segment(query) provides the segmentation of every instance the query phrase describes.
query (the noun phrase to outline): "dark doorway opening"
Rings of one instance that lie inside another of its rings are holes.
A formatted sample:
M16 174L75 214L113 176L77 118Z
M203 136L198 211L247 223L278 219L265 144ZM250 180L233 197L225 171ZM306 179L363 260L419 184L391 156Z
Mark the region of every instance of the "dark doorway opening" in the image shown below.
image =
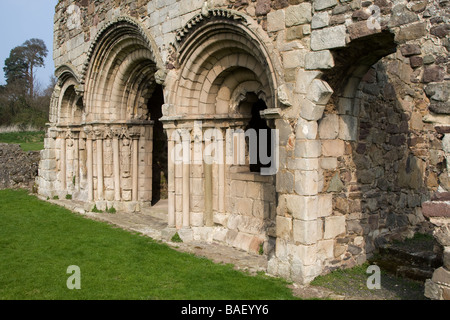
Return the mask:
M260 173L262 168L271 168L271 162L267 163L263 163L261 160L265 157L272 157L272 143L271 145L272 137L272 133L271 128L267 125L266 120L261 117L261 111L267 109L267 104L262 100L260 99L254 103L251 110L252 118L245 130L254 129L256 132L257 141L247 140L247 143L255 143L257 144L256 148L250 148L249 144L247 150L257 150L255 155L250 154L250 159L257 159L256 164L255 161L251 161L250 166L250 172ZM267 142L263 144L261 141L265 137Z
M168 149L167 136L164 130L163 125L159 120L163 117L162 108L164 101L163 89L161 85L157 85L151 97L148 102L148 108L150 115L150 120L154 121L153 134L153 154L152 171L153 175L152 180L152 206L157 204L161 200L167 199L168 195Z

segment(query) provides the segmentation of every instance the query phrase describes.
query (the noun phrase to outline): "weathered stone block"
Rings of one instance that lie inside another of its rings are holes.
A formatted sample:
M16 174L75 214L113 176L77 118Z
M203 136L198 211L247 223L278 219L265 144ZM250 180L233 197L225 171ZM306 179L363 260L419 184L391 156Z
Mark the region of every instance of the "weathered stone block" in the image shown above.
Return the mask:
M417 68L423 65L423 58L418 56L411 56L410 59L410 66L413 68Z
M351 40L353 40L367 36L378 33L382 30L374 28L369 28L367 21L359 21L361 22L356 22L348 26L348 30L350 37Z
M246 215L252 215L253 204L253 200L252 199L240 198L242 199L237 199L234 212L239 214Z
M353 116L342 115L340 118L339 123L340 130L339 134L339 138L346 141L356 141L358 137L358 118Z
M429 83L425 88L425 92L429 98L430 97L433 100L437 101L444 102L448 101L450 97L450 83L446 82L442 83Z
M421 54L421 50L420 46L413 44L406 44L401 47L400 50L403 56L408 57L415 55L419 55Z
M40 163L40 169L43 170L47 170L51 171L56 170L57 164L58 163L54 160L42 160Z
M263 16L268 14L271 10L271 1L269 0L257 0L256 2L255 11L255 15L258 16Z
M345 234L346 230L346 220L345 216L331 216L326 218L325 219L325 226L324 239L334 239L340 235L341 235Z
M444 248L443 257L443 261L444 267L448 270L450 270L450 246L448 246Z
M327 82L324 81L319 79L314 79L308 89L307 93L306 98L312 102L319 105L326 105L334 92Z
M292 133L292 128L290 124L287 120L280 119L276 119L278 120L275 120L275 124L278 131L279 129L279 140L280 146L284 146L287 144L290 137Z
M233 182L232 180L230 186L231 196L234 197L244 197L246 193L247 183L248 182L235 180Z
M317 51L334 48L344 47L346 44L346 28L343 24L338 26L330 27L317 30L313 30L311 33L311 50Z
M406 27L401 27L399 32L396 34L395 39L396 42L403 43L407 41L416 39L426 35L427 31L425 22L419 22L421 23L417 23L405 26Z
M314 10L317 11L318 11L334 7L338 4L338 2L334 0L314 0Z
M430 33L440 38L444 38L447 36L448 36L450 29L450 24L440 24L442 25L435 26L430 29Z
M328 12L324 11L326 12L320 12L315 14L312 19L311 24L311 28L314 29L318 29L323 27L328 26L329 22L329 16Z
M302 158L296 158L292 159L288 159L288 169L293 170L311 171L315 170L319 170L319 159L315 158L310 158L306 159Z
M331 194L320 194L318 200L318 207L317 214L319 218L331 216L333 212L333 203L332 198L333 200L333 195Z
M289 7L285 9L285 17L286 27L290 27L292 26L305 24L311 22L312 16L311 4L309 3L302 3L298 5L289 6Z
M297 124L296 133L296 139L300 140L304 139L311 140L315 140L317 137L318 128L318 124L317 121L308 121L300 117L298 120Z
M450 203L446 202L440 202L435 201L431 202L426 202L422 204L422 211L424 216L429 218L436 217L449 217L450 219Z
M283 53L283 57L284 67L288 69L293 68L303 67L305 64L305 51L303 50L293 50L291 51L285 52Z
M306 120L315 121L319 120L322 116L325 109L325 105L318 105L304 98L299 101L301 108L300 113L301 117L305 119Z
M321 240L317 242L317 254L318 258L322 260L329 259L333 259L334 257L334 240Z
M288 251L292 256L292 261L295 262L299 262L306 266L314 265L316 263L317 257L317 247L314 245L295 245L289 244L288 247Z
M296 79L296 86L295 91L298 93L306 94L310 85L314 79L320 77L322 73L319 71L308 71L301 69L300 69L297 74Z
M345 151L345 142L341 140L326 140L322 141L322 152L323 156L328 157L339 157L344 155Z
M309 221L317 219L318 201L318 197L314 196L310 197L306 196L288 195L286 198L286 206L289 213L296 219L300 220Z
M359 107L358 109L355 104L353 99L345 98L340 98L338 104L338 114L345 115L350 115L357 116L359 111Z
M320 120L319 127L319 135L320 139L325 140L332 140L337 138L339 134L339 116L335 114L327 114Z
M316 171L296 171L295 176L295 190L297 194L307 196L313 196L319 194L319 182L320 184L319 173Z
M255 199L260 199L261 197L261 189L262 185L258 183L253 182L249 182L247 185L247 189L246 194L248 198Z
M270 32L274 32L282 30L285 28L285 14L284 10L276 10L278 11L273 11L267 14L267 31Z
M444 268L445 267L441 267L437 269L436 269L433 274L432 281L439 284L450 285L450 271Z
M426 66L424 70L423 77L422 81L425 83L436 82L440 82L444 80L445 74L444 70L442 67L438 66Z
M325 170L333 170L337 168L338 164L337 158L331 157L327 157L325 158L321 158L319 164L320 162L320 167Z
M442 298L442 290L438 284L434 282L430 279L427 279L425 283L425 291L424 295L428 298L434 300L441 300Z
M394 6L392 10L392 13L390 21L388 22L388 26L391 27L395 27L407 24L418 21L419 19L418 15L417 14L410 11L409 10L404 4L399 4L395 6Z
M318 241L317 232L317 221L310 221L294 220L293 227L293 237L294 241L304 245L309 245L314 244Z
M322 153L321 141L317 140L298 140L296 143L295 152L295 156L298 158L313 158L320 157Z
M276 178L277 184L277 192L284 193L292 193L294 189L294 176L291 172L287 171L279 171L277 175L277 180Z
M292 218L277 216L276 220L277 226L277 238L286 239L291 239L292 237L293 223Z
M303 263L292 263L290 270L291 269L290 275L291 273L291 279L296 282L302 284L308 284L316 277L321 274L322 268L321 263L317 263L313 265L307 266L303 265Z
M328 50L322 50L324 51L311 52L307 53L305 59L305 69L310 70L329 69L334 67L334 59L330 51Z

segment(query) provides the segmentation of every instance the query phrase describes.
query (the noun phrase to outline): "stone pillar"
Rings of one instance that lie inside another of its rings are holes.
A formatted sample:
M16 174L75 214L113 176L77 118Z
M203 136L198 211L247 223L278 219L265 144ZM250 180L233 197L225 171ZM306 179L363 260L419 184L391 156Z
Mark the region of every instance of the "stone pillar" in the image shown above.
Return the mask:
M88 200L93 202L94 198L93 173L94 168L93 167L93 142L92 135L87 132L86 148L87 150L87 174L88 196Z
M73 145L74 151L74 168L75 186L74 184L75 191L79 192L80 190L80 149L79 144L80 146L79 139L79 134L76 135L78 136L74 138L74 147Z
M190 132L186 129L182 133L183 157L183 161L182 165L183 169L183 228L190 228L191 224L190 223L190 169L191 153L191 149Z
M138 202L139 184L139 178L138 180L139 174L139 137L134 135L133 139L132 152L132 201Z
M97 135L97 139L96 141L97 145L96 149L97 153L96 155L97 159L97 184L98 182L97 191L97 200L103 201L104 199L104 184L103 163L103 137L99 135Z
M66 133L63 133L61 138L60 141L61 144L60 149L60 161L61 187L61 191L66 191L67 189L67 157L66 142L67 144L66 137Z
M117 134L114 134L112 143L113 153L113 159L114 183L115 201L121 201L121 196L120 175L120 154L119 143L119 139Z
M218 169L219 167L218 182L219 185L218 190L218 212L223 214L225 211L225 171L226 159L225 152L226 152L224 135L223 131L221 131L222 135L222 137L218 142L218 148L220 148L222 153L219 160Z
M176 221L175 200L175 161L174 157L175 147L175 142L172 136L173 130L167 131L168 141L168 228L176 228Z
M211 227L214 225L213 212L213 176L212 163L207 161L205 161L204 165L205 187L204 201L205 205L205 224L207 227Z

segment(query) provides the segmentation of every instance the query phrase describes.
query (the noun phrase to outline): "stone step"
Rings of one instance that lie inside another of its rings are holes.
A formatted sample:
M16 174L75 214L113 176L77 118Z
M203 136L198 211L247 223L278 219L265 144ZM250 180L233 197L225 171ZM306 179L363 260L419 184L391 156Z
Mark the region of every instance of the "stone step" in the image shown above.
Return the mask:
M414 252L408 249L394 246L387 246L383 248L379 248L379 252L381 256L388 257L393 261L397 262L399 264L403 264L412 266L416 267L433 268L439 267L443 263L439 256L435 253L431 251L427 251L423 250Z
M369 261L378 265L384 270L397 276L424 282L432 277L434 270L442 265L442 258L440 254L434 252L434 240L423 240L422 243L416 241L410 246L401 243L399 244L387 244L378 248L378 255L377 255Z

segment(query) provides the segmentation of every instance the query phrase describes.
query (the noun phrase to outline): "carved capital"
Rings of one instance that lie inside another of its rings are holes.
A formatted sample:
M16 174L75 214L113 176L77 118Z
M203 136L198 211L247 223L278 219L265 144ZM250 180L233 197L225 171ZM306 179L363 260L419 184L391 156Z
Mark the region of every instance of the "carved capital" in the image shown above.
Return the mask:
M91 140L94 139L93 128L91 126L87 126L83 128L83 130L86 136L86 138Z

